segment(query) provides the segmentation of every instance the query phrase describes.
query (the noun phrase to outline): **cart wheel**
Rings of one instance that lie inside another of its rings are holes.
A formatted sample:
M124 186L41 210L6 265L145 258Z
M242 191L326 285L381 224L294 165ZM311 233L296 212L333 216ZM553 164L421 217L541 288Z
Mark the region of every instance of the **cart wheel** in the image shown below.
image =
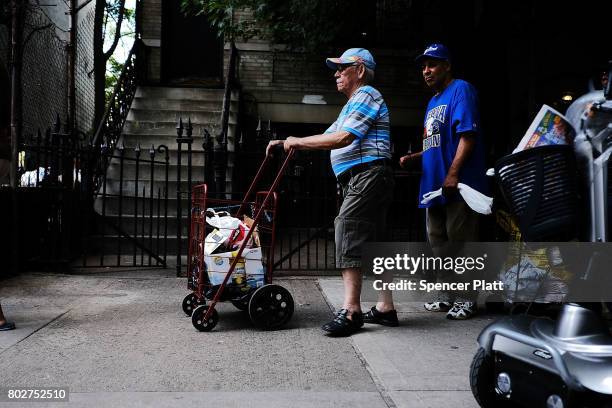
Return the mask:
M196 307L192 315L192 323L195 328L200 331L211 331L215 327L218 322L219 318L216 309L213 309L213 311L209 318L205 322L204 317L209 307L208 305L201 305Z
M241 311L247 311L249 306L249 302L248 298L247 300L236 299L238 300L231 300L232 305L234 306Z
M248 309L250 319L255 326L267 330L278 328L287 323L291 318L294 311L294 301L289 291L281 286L273 284L269 284L263 286L255 291L251 297Z
M191 293L186 296L183 300L182 305L182 309L187 316L191 316L193 311L197 306L201 304L198 300L197 296L193 293Z

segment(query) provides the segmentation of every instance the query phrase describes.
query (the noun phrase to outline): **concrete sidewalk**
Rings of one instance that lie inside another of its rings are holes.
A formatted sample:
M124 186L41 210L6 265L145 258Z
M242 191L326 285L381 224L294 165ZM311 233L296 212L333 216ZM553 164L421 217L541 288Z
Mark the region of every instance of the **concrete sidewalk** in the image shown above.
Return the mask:
M442 314L433 316L418 311L417 305L399 304L402 326L398 328L369 327L351 338L330 338L322 335L319 326L331 316L330 306L341 302L341 280L334 278L290 278L277 281L293 293L296 305L295 317L283 331L265 332L254 329L245 314L226 303L218 305L219 325L210 333L197 332L179 306L186 293L185 280L173 277L173 271L156 270L126 271L73 275L31 273L0 281L0 296L6 316L17 323L18 330L0 333L0 387L69 387L70 403L39 403L35 406L140 407L156 406L283 407L447 407L451 400L454 407L476 407L469 389L467 372L479 330L489 319L481 318L466 322L448 322ZM1 407L33 406L29 403L0 402Z
M467 321L452 321L445 318L445 313L433 313L423 310L423 302L413 302L401 301L395 303L401 326L394 328L376 325L365 325L364 329L351 337L355 349L366 363L374 380L378 385L382 394L388 396L398 408L441 408L451 406L455 408L479 408L472 395L469 384L469 368L477 347L476 339L482 328L494 320L494 316L479 315ZM341 307L343 298L342 279L325 278L317 281L327 300L334 309ZM365 311L375 304L366 302L362 305ZM369 283L364 280L364 289Z

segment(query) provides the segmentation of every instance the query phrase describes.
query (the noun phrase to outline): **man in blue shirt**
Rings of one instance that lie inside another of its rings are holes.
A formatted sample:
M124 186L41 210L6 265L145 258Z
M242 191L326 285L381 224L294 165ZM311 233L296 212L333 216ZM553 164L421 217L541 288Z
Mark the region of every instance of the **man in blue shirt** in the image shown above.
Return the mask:
M300 138L290 137L283 141L271 141L268 147L268 154L271 146L283 144L285 151L307 149L331 150L330 156L333 171L342 187L344 199L335 222L336 266L342 270L345 293L343 306L332 321L322 326L323 330L331 335L349 335L360 329L365 322L397 327L398 322L390 291L380 291L378 304L363 316L361 309L360 298L362 284L361 265L361 250L365 242L381 240L385 229L386 215L391 202L394 184L393 176L389 161L391 157L389 113L385 102L379 91L368 84L373 80L376 64L370 52L362 48L353 48L346 51L338 58L328 58L325 63L334 71L337 89L348 98L337 119L323 134Z
M400 159L400 165L404 166L414 158L421 157L423 172L420 185L419 206L426 209L426 220L428 240L435 254L440 254L445 242L478 241L478 215L469 208L458 192L458 182L463 183L485 194L487 189L484 149L480 127L477 92L474 87L466 81L453 78L449 50L442 44L432 44L415 60L421 64L423 78L434 94L428 104L424 124L423 145L422 152L405 156ZM476 292L456 294L444 294L447 298L437 302L426 303L425 308L430 311L440 311L447 312L447 318L461 320L469 318L476 312ZM444 194L422 205L423 195L441 188Z

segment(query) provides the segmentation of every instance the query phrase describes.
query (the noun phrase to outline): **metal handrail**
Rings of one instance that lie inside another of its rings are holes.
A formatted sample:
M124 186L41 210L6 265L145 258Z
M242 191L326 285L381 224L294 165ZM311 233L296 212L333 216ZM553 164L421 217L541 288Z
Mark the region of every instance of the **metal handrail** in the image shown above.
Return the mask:
M227 75L225 83L223 105L222 111L221 130L218 140L219 144L227 145L227 141L229 124L229 117L231 102L231 93L237 84L236 71L236 64L238 51L233 41L230 44L230 54Z
M92 142L92 146L100 146L102 139L107 133L109 129L116 130L117 128L121 130L124 124L133 98L135 94L137 78L136 65L136 59L142 45L142 40L136 39L123 67L106 110L94 136ZM115 117L118 113L121 120L117 122Z

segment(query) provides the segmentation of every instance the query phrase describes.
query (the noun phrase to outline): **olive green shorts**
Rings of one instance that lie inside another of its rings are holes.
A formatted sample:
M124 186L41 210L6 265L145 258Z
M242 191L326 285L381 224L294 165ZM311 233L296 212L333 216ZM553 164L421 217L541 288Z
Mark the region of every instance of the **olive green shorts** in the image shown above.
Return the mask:
M367 242L385 241L386 235L386 223L387 213L393 198L394 181L392 168L385 164L377 164L352 176L345 184L341 184L344 198L338 214L335 220L336 268L360 268L361 264L362 247Z

